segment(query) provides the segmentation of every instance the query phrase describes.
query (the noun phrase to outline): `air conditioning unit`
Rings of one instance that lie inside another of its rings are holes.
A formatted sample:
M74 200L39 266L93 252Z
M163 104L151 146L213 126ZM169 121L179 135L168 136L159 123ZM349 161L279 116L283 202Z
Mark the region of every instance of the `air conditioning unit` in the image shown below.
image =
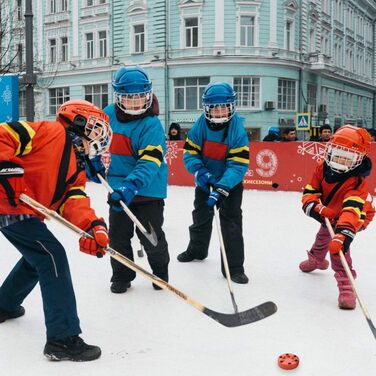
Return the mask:
M327 105L323 104L320 104L319 107L319 112L327 112Z
M275 109L275 103L272 101L266 101L265 104L265 110L270 111Z

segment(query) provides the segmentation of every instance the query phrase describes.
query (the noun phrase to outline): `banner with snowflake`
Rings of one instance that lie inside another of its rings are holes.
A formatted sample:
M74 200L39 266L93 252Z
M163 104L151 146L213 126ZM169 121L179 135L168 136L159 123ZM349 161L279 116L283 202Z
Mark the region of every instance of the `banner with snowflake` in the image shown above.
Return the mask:
M4 75L0 77L0 122L5 122L18 121L19 117L19 80L18 75Z
M248 189L271 190L296 191L302 191L304 187L309 181L314 170L318 164L322 162L325 150L325 144L311 141L303 142L252 142L249 144L250 150L250 162L248 170L243 180L244 187ZM166 159L169 170L169 184L174 185L183 185L194 186L194 181L193 176L186 171L183 161L183 141L167 142L167 152ZM367 180L372 194L375 195L376 189L376 171ZM376 156L376 143L372 143L370 156L371 160L375 160Z

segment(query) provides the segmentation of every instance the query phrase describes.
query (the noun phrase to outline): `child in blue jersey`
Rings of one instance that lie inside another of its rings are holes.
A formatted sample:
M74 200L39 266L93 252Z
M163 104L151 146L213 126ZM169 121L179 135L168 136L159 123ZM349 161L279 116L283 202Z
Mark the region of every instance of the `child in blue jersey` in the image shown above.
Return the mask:
M184 163L187 170L194 175L196 184L193 217L193 223L190 227L190 241L186 251L178 255L177 259L181 262L189 262L195 260L202 260L207 257L212 229L213 211L214 204L219 208L221 227L232 281L243 284L248 283L248 278L244 272L244 245L242 231L242 212L241 208L243 189L242 181L249 164L249 152L248 139L242 121L235 110L236 93L228 83L221 82L208 85L203 94L203 104L204 112L195 123L188 133L184 148ZM221 265L223 276L226 276L222 260Z
M166 150L164 129L158 117L159 109L157 98L152 92L152 85L146 72L139 66L122 67L116 72L113 84L116 99L114 104L109 105L103 110L108 114L113 132L113 137L110 149L111 160L108 171L107 179L114 191L109 197L110 210L109 221L110 246L134 261L131 239L134 234L134 224L119 204L120 200L124 202L148 231L153 227L158 239L158 244L154 246L136 229L137 234L143 246L154 275L168 282L168 268L169 260L168 245L162 227L164 219L164 199L167 193L167 166L164 160ZM111 258L112 271L111 288L112 293L124 293L131 285L131 281L135 279L135 272ZM156 290L160 290L159 286L153 285Z

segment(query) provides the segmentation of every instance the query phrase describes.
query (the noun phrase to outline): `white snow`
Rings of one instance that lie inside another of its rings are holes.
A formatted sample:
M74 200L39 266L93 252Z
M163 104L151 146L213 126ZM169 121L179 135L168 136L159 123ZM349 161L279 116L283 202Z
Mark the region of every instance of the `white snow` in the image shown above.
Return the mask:
M278 312L272 316L256 323L236 328L225 328L166 290L154 291L149 281L138 275L127 294L117 295L111 294L109 289L111 272L108 257L98 259L79 253L77 245L77 236L51 220L47 225L63 243L68 252L83 332L82 336L86 342L102 346L102 358L89 363L51 362L43 357L42 352L45 341L45 328L39 287L35 289L24 303L26 315L20 319L8 321L0 326L0 376L43 375L86 376L118 375L127 376L234 376L271 376L284 374L334 376L373 375L376 368L376 343L359 306L353 311L342 311L337 308L337 286L331 270L303 274L298 268L298 263L304 259L319 225L303 214L300 205L301 194L296 192L245 191L243 204L246 251L246 271L251 281L248 285L233 285L236 301L241 311L271 299L278 305ZM194 193L193 188L170 186L165 211L165 231L169 244L171 258L170 269L170 283L207 307L216 311L232 313L233 309L226 281L220 273L220 255L217 234L214 227L208 259L204 261L182 264L176 260L177 254L186 249ZM368 230L357 235L352 248L353 261L358 274L357 284L371 317L376 323L376 281L374 274L376 255L373 242L376 234L376 224L371 224ZM0 282L2 282L20 256L1 234ZM106 193L103 187L90 183L87 190L98 213L107 217ZM297 354L302 362L295 371L286 371L277 366L277 356L288 351ZM146 258L138 258L135 253L135 261L148 270ZM138 249L139 243L135 239L134 250Z

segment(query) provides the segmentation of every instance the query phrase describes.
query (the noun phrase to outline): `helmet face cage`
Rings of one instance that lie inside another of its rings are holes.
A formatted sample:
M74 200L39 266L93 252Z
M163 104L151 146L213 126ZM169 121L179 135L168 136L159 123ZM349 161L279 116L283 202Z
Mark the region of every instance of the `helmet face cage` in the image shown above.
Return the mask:
M235 101L230 103L206 104L204 104L203 108L205 116L206 119L213 123L218 124L222 124L227 122L230 121L233 116L235 112ZM227 111L227 115L226 116L222 116L223 111L226 107ZM219 117L212 114L212 113L216 111L221 115Z
M352 150L351 148L331 142L329 142L326 147L324 158L328 166L335 172L341 173L345 173L358 167L362 162L365 154L358 151Z
M87 120L84 130L84 138L88 141L89 145L89 156L91 157L103 154L109 148L112 137L112 132L108 122L95 116L90 115Z
M115 92L115 102L118 107L125 113L131 115L139 115L143 113L151 107L153 96L151 88L149 91L134 93L125 94L123 93Z

